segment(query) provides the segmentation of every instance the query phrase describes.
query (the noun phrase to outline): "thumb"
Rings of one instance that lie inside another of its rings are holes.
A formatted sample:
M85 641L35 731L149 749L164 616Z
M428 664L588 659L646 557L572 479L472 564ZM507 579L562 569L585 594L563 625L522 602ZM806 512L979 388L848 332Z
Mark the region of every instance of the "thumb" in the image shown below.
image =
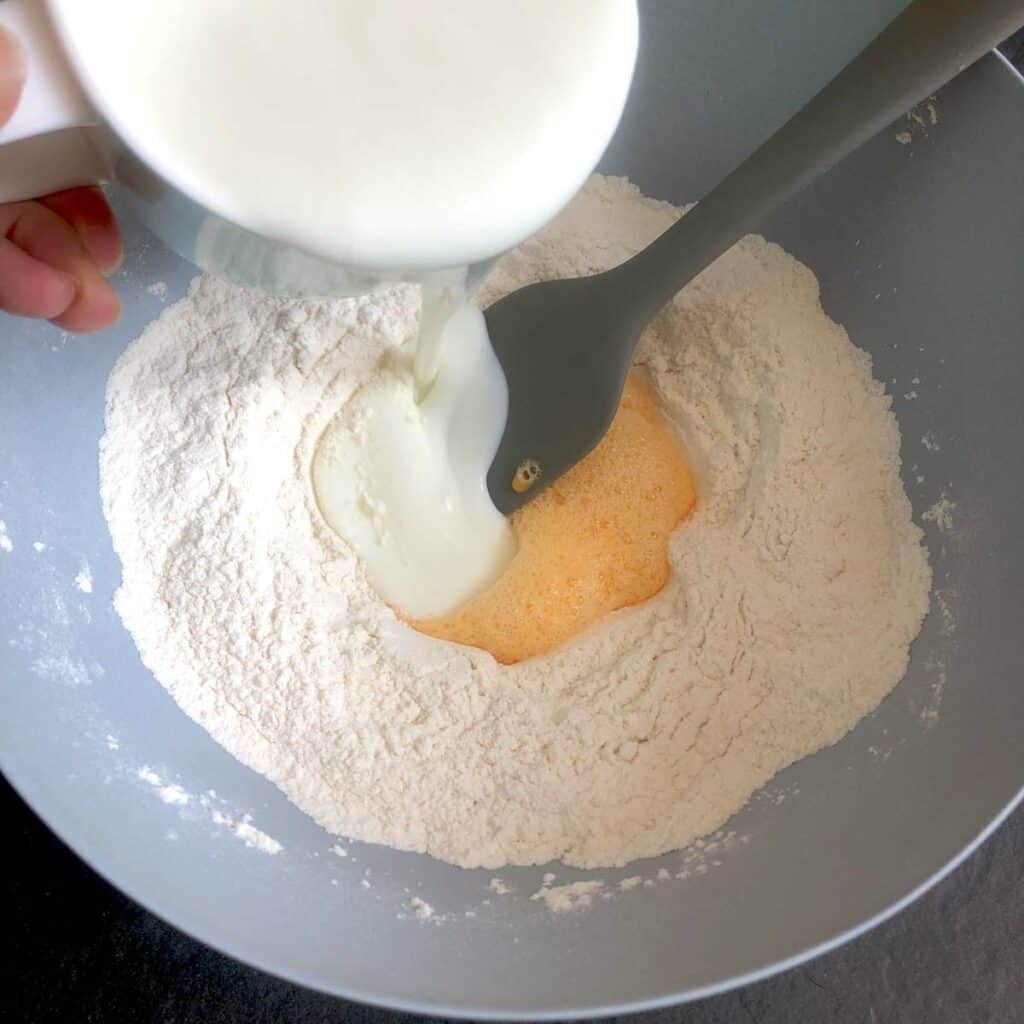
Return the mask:
M26 66L18 39L7 29L0 25L0 127L7 123L16 108L20 98L26 75Z

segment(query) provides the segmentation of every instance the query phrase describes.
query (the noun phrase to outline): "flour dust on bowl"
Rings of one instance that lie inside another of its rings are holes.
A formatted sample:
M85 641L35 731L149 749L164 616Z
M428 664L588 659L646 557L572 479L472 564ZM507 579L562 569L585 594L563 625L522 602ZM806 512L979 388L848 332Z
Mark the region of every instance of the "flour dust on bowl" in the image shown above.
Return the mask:
M46 327L4 320L0 390L0 688L3 770L47 822L97 869L138 900L195 936L269 971L339 994L407 1009L476 1017L568 1017L683 1000L765 974L858 931L903 902L958 859L1016 801L1024 775L1024 694L1018 684L1024 653L1015 615L1024 556L1015 528L1024 482L1011 471L1022 439L1017 409L1024 380L1018 325L1024 320L1016 245L1022 231L1016 168L1024 161L1021 82L992 56L865 148L765 225L762 231L816 272L824 308L872 358L874 376L885 384L902 430L902 480L924 534L935 576L932 603L905 679L872 715L838 743L788 768L704 844L612 869L582 870L561 865L464 870L421 855L336 839L286 800L276 787L238 762L181 712L145 668L110 602L122 575L100 507L97 458L108 375L124 349L167 304L182 297L195 271L144 237L133 237L119 282L127 312L119 330L95 339L69 339ZM681 205L699 196L860 47L900 5L877 12L878 24L824 4L809 67L807 29L782 2L744 10L746 31L724 25L717 5L643 4L643 45L635 95L601 171L630 177L644 193ZM740 112L753 84L776 105L724 122L706 110L697 79ZM779 61L771 64L749 39L749 20L770 16Z

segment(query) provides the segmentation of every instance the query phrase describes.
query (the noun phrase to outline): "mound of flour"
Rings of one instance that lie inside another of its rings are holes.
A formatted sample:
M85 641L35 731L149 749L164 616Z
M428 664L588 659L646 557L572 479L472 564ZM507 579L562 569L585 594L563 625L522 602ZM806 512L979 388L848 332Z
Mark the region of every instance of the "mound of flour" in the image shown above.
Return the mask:
M409 287L340 302L280 301L203 277L125 352L111 376L101 459L103 502L124 574L115 603L145 662L182 708L240 760L273 780L295 803L334 833L428 853L466 867L562 860L580 866L615 865L675 848L719 826L780 768L841 737L897 684L928 605L930 570L899 476L899 431L867 358L821 310L814 275L776 246L751 236L689 286L648 329L639 353L686 442L700 482L698 510L671 541L672 580L643 607L617 613L554 655L506 668L481 653L423 637L401 624L369 587L354 555L320 518L309 483L312 452L324 427L363 379L413 337L419 300ZM596 177L551 227L503 259L483 289L483 302L536 279L593 272L618 263L666 228L680 211L642 196L626 180Z

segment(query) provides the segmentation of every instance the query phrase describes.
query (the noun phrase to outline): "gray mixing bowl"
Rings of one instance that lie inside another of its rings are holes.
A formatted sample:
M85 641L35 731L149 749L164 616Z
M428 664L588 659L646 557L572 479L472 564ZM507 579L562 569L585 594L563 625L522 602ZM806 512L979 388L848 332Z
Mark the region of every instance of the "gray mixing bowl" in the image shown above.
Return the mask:
M119 284L126 306L122 326L95 338L70 338L45 325L0 321L0 743L3 771L48 824L95 868L140 902L194 936L269 971L343 996L442 1015L564 1017L654 1006L708 993L776 971L854 935L906 903L964 856L1009 811L1024 781L1024 631L1021 626L1024 393L1024 214L1022 208L1024 86L994 55L966 73L932 103L882 135L767 224L764 230L818 271L826 309L874 356L876 374L889 385L904 432L904 477L918 517L933 509L924 523L936 573L935 599L905 682L842 743L788 769L729 824L736 840L611 871L579 872L558 865L500 872L507 894L488 888L494 872L464 871L418 856L349 842L333 853L334 840L185 717L142 665L110 602L120 576L97 496L97 455L107 374L124 346L185 287L193 270L136 233ZM750 0L744 3L643 3L643 53L633 100L603 169L629 175L649 194L679 201L697 198L857 50L902 4L880 0ZM614 898L559 916L530 898L547 870L561 883L599 877ZM414 895L433 906L433 917L416 917ZM652 881L627 892L617 884L632 875Z

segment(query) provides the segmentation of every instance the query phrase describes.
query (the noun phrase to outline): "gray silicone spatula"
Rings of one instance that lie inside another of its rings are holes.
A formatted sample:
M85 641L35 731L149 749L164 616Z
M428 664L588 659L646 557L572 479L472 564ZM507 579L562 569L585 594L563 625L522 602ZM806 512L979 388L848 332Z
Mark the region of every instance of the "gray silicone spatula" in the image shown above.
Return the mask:
M615 414L635 346L645 325L678 290L759 223L772 210L938 88L1024 24L1024 0L915 0L849 65L761 147L676 224L635 257L608 272L585 278L544 282L524 288L495 303L484 313L492 344L505 373L509 390L509 411L505 430L487 478L494 505L509 515L594 449Z

